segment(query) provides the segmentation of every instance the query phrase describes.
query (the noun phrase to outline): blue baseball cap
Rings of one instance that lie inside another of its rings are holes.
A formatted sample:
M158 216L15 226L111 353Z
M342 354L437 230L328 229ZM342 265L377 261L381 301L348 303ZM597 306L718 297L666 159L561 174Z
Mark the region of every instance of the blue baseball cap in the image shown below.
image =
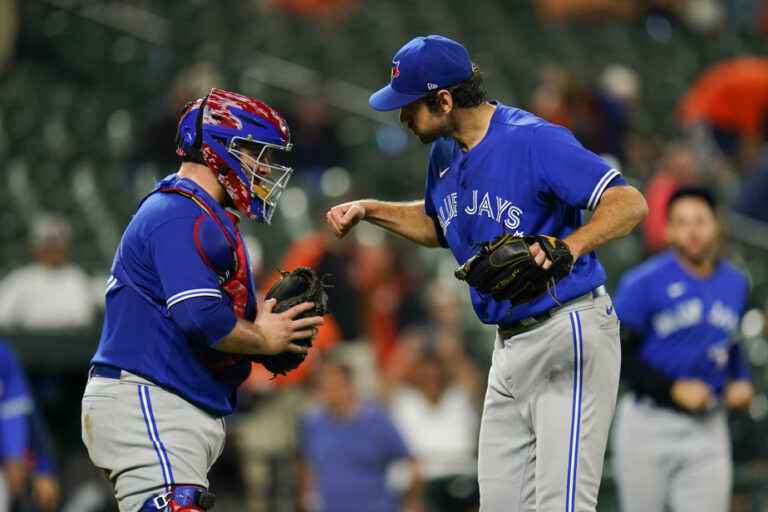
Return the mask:
M370 106L376 111L389 111L398 109L421 98L434 90L450 87L470 78L473 73L473 68L467 49L458 42L439 35L430 35L423 37L416 37L404 45L393 58L390 83L373 94L369 99Z

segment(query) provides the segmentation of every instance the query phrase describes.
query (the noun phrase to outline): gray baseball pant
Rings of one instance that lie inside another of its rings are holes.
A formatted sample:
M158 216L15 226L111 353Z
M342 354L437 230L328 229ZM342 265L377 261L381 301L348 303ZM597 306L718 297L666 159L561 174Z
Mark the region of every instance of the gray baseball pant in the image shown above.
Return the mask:
M614 430L613 443L616 473L620 499L623 512L643 512L669 510L676 512L726 512L729 508L732 479L732 469L729 434L726 415L721 409L698 418L655 405L647 401L638 401L630 394L621 400Z
M554 511L577 512L595 511L603 464L604 455L616 402L620 368L619 324L609 296L588 294L558 309L551 318L531 329L505 339L497 334L481 424L478 468L482 512Z
M88 381L82 401L82 439L95 466L103 470L113 484L120 512L137 512L150 497L164 493L172 484L184 484L208 487L207 473L223 450L225 435L224 419L214 417L178 396L136 375L123 371L119 379L92 377Z

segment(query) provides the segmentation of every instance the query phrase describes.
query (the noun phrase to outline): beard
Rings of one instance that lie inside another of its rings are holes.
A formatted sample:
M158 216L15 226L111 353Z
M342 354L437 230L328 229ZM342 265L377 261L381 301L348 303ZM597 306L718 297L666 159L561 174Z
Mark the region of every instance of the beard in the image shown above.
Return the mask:
M431 144L440 138L445 138L449 136L451 132L449 128L445 127L446 128L438 129L428 132L424 132L420 133L414 132L419 139L422 144L427 145Z
M440 138L446 138L451 136L453 126L449 118L448 120L433 126L427 130L415 130L411 123L408 124L409 129L415 134L422 144L427 145L431 144Z
M417 136L420 141L423 145L429 145L439 138L439 135L435 134L417 134Z

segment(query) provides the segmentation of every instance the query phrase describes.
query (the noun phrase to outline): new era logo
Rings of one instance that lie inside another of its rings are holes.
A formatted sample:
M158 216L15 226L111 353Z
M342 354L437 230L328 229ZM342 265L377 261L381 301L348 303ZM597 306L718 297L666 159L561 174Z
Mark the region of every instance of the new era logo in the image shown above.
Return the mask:
M394 61L392 62L391 73L391 80L395 80L394 79L399 77L400 75L399 64L400 66L400 61Z
M438 85L434 83L427 83L427 89L431 91L432 90L434 90L438 88Z

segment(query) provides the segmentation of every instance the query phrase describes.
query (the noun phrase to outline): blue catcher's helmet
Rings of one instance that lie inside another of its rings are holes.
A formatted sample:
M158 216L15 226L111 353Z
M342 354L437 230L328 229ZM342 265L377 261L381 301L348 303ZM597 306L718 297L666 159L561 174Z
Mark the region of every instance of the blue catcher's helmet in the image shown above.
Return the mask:
M236 209L256 221L269 223L279 199L293 171L290 167L272 163L275 150L290 151L292 147L288 125L280 114L264 102L214 87L207 96L190 103L185 107L179 123L176 141L178 155L203 164L213 171L231 199Z

